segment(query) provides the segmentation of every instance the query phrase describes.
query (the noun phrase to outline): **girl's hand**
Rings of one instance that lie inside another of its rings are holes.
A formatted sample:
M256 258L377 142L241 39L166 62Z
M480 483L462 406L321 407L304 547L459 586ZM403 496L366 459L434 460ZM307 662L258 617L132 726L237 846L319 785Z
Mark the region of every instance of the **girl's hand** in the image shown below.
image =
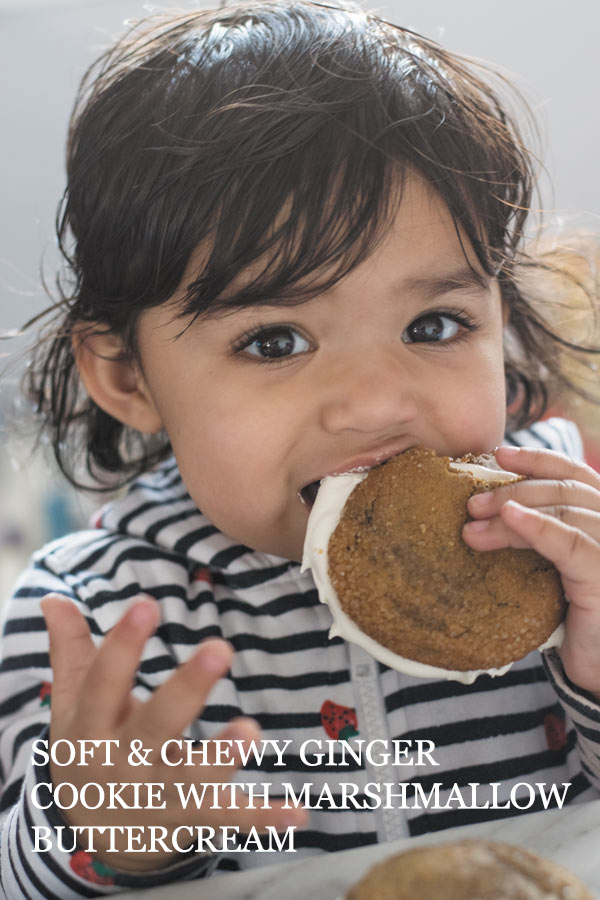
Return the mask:
M482 551L507 547L534 549L554 564L561 575L565 593L569 601L564 642L559 651L567 677L579 687L600 696L600 475L583 463L575 462L554 451L525 448L500 447L495 452L496 461L506 470L529 476L530 480L511 483L488 492L472 496L468 502L468 511L475 521L467 523L463 530L463 539L474 549Z
M240 808L229 809L225 792L219 809L211 809L212 795L199 811L193 802L184 810L173 782L184 782L184 789L207 782L227 784L241 765L237 744L231 747L235 765L220 764L170 766L159 757L162 744L169 740L181 738L183 729L198 716L213 686L229 669L232 657L231 646L221 639L209 639L200 644L195 654L163 683L145 703L130 693L143 648L158 624L158 605L150 597L138 599L96 649L84 618L70 599L49 594L42 602L50 639L50 650L54 679L52 692L50 741L115 740L111 768L102 767L103 753L87 760L87 766L51 766L52 783L70 782L80 789L84 783L142 782L163 784L166 809L89 809L79 805L61 813L71 826L164 826L169 836L178 825L207 825L217 829L221 826L237 826L245 833L253 826L261 832L269 825L281 830L305 823L305 810L282 810L281 803L272 803L270 808L247 808L238 792L234 795ZM169 863L176 854L165 849L154 853L124 852L124 841L117 841L120 853L108 852L109 839L95 832L93 837L98 859L123 871L153 870ZM217 736L216 740L241 740L245 744L260 740L260 728L253 719L233 719ZM151 748L148 765L130 765L131 741L139 740L144 748ZM120 796L133 800L132 788ZM179 844L186 843L180 832ZM187 843L194 843L194 832Z

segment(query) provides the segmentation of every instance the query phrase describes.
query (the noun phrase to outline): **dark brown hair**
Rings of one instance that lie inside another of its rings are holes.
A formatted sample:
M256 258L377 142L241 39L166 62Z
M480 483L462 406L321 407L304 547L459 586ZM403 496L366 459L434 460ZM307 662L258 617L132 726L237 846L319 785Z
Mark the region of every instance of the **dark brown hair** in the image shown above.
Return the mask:
M555 350L560 339L525 295L516 272L523 261L523 229L531 202L535 162L524 147L518 127L499 96L508 86L484 67L468 63L433 42L354 7L298 0L260 0L223 9L191 11L155 17L136 27L90 69L83 80L71 121L67 162L68 184L57 220L59 243L67 265L59 280L60 299L28 373L28 390L52 435L56 457L63 472L75 482L75 463L84 457L91 475L116 474L125 482L171 452L167 437L138 435L97 407L80 386L71 343L73 329L84 323L121 335L128 353L135 353L136 324L142 311L168 301L180 284L192 252L201 245L206 248L204 265L186 291L180 314L205 317L225 308L265 303L297 304L334 284L370 253L384 232L405 174L416 170L440 192L454 219L468 237L485 272L498 277L510 311L505 365L512 398L512 425L525 425L545 411L550 391L564 379ZM231 289L236 277L256 260L269 260L242 290Z

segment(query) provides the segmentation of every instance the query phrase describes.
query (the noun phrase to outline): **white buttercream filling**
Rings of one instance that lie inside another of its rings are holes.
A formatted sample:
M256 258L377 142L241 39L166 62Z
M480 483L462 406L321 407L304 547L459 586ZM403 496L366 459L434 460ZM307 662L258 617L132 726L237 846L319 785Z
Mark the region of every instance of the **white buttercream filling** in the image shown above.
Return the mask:
M315 503L309 517L303 552L302 571L311 569L321 602L329 606L333 619L329 637L338 636L360 646L375 658L387 666L415 677L454 680L470 684L481 674L487 673L492 676L502 675L510 669L513 662L502 667L485 670L455 671L422 663L401 656L378 643L360 630L343 610L329 576L328 549L329 541L339 522L343 508L354 488L366 477L367 471L359 471L346 474L326 477L321 483ZM467 471L484 480L515 480L518 476L505 470L488 468L478 464L454 461L450 464L453 469ZM562 644L564 628L560 624L544 644L537 649L544 650Z

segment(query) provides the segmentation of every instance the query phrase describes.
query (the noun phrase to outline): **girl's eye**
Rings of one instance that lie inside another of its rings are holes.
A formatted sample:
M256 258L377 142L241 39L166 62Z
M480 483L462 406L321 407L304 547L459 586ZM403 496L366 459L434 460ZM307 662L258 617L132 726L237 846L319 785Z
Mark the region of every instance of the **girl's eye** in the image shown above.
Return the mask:
M464 330L473 331L476 327L473 322L461 315L437 312L433 312L421 316L412 322L405 330L401 339L406 343L420 343L449 342L456 338Z
M307 352L311 348L308 340L292 327L278 325L271 327L265 327L258 330L249 335L244 336L234 349L236 353L243 353L261 360L274 361Z

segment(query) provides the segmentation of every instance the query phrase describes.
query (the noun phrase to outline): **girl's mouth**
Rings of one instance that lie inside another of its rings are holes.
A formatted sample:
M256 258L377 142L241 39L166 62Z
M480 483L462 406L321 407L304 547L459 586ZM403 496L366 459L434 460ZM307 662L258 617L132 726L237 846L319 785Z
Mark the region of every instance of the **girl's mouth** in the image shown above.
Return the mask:
M377 451L372 451L368 454L364 453L322 476L324 478L327 474L334 475L348 474L360 472L365 472L370 469L384 464L390 459L414 445L403 446L398 443L385 445ZM315 502L322 478L304 486L298 493L302 503L311 510Z
M300 494L301 501L310 508L313 506L320 486L320 479L307 485L301 489Z

